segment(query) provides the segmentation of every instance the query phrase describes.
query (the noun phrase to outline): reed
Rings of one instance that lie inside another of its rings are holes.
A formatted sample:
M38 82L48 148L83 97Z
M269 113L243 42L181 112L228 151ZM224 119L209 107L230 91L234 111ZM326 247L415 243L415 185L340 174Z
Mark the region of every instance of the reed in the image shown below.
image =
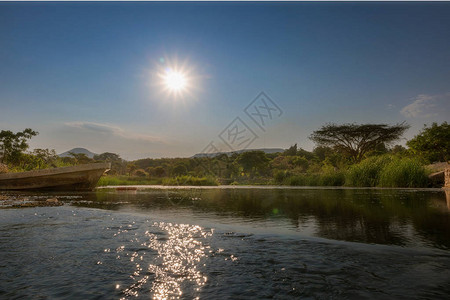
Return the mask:
M415 159L409 158L403 158L401 159L395 159L393 160L385 166L383 168L380 173L379 178L379 186L384 187L425 187L429 184L428 173L420 162Z
M128 185L154 185L161 184L162 180L158 178L150 178L130 176L112 176L106 175L108 176L102 176L97 184L97 186L107 186Z
M385 155L383 156L378 156L370 157L362 161L357 164L353 165L346 171L345 178L345 186L362 187L374 187L378 186L379 182L380 172L386 165L390 163L393 158L390 156Z

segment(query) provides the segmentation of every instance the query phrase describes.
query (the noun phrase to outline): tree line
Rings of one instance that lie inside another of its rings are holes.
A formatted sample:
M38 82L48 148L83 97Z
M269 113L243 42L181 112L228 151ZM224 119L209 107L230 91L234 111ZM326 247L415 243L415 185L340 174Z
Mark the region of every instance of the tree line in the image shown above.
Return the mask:
M29 151L28 140L37 135L37 132L29 128L17 133L1 130L0 135L0 162L13 171L29 170L82 164L94 162L111 162L112 166L109 174L145 178L174 178L182 176L211 177L240 183L281 182L289 177L304 174L314 174L335 172L348 169L372 157L387 155L402 157L413 157L423 164L450 160L450 125L446 122L440 124L434 123L430 126L426 126L412 139L406 142L407 148L395 144L409 127L406 123L392 124L326 124L311 134L309 138L317 144L311 152L294 145L282 152L269 154L260 151L252 151L240 153L220 154L212 157L141 159L130 161L123 160L118 154L107 152L90 158L83 154L71 153L70 157L58 157L53 149L36 149Z

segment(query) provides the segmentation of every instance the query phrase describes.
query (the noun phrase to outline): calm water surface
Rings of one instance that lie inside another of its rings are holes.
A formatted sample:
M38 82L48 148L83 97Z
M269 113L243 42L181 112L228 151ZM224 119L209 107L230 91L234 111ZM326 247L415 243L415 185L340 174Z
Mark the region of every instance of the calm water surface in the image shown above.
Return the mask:
M66 205L58 207L10 208L0 211L0 299L274 299L447 299L450 294L450 196L441 191L346 189L206 189L166 190L160 189L129 191L103 190L87 193L0 193L0 205L7 206L11 199L31 201L55 196Z

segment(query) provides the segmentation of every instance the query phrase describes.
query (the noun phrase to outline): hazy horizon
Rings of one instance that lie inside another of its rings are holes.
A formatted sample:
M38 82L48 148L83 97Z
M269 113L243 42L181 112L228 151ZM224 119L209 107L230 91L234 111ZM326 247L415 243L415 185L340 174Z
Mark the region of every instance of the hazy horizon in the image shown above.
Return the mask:
M188 3L116 2L40 3L0 2L0 130L20 131L29 127L41 133L30 141L31 148L50 148L62 153L78 146L96 153L113 152L128 160L141 158L186 157L214 149L225 152L242 148L287 148L296 143L303 149L312 150L313 144L307 137L325 123L400 123L405 121L412 126L403 137L410 140L426 123L449 121L450 111L450 17L449 2L307 3ZM249 134L240 140L230 138L233 129L245 129ZM184 78L174 77L167 87L167 69L179 72Z

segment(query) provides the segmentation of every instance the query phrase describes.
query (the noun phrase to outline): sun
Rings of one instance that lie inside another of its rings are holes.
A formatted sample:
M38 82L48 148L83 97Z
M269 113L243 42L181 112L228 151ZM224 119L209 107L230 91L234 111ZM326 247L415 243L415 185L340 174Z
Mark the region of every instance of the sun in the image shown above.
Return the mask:
M178 92L182 91L186 88L187 84L187 80L186 75L179 71L173 70L167 70L163 78L164 83L167 89L172 92Z
M166 57L159 59L154 73L158 79L153 81L154 76L152 78L153 84L158 87L158 89L164 99L169 99L173 100L178 104L182 101L192 100L196 98L196 94L199 90L200 81L200 77L197 73L195 67L187 60L181 61L176 58L170 59Z

